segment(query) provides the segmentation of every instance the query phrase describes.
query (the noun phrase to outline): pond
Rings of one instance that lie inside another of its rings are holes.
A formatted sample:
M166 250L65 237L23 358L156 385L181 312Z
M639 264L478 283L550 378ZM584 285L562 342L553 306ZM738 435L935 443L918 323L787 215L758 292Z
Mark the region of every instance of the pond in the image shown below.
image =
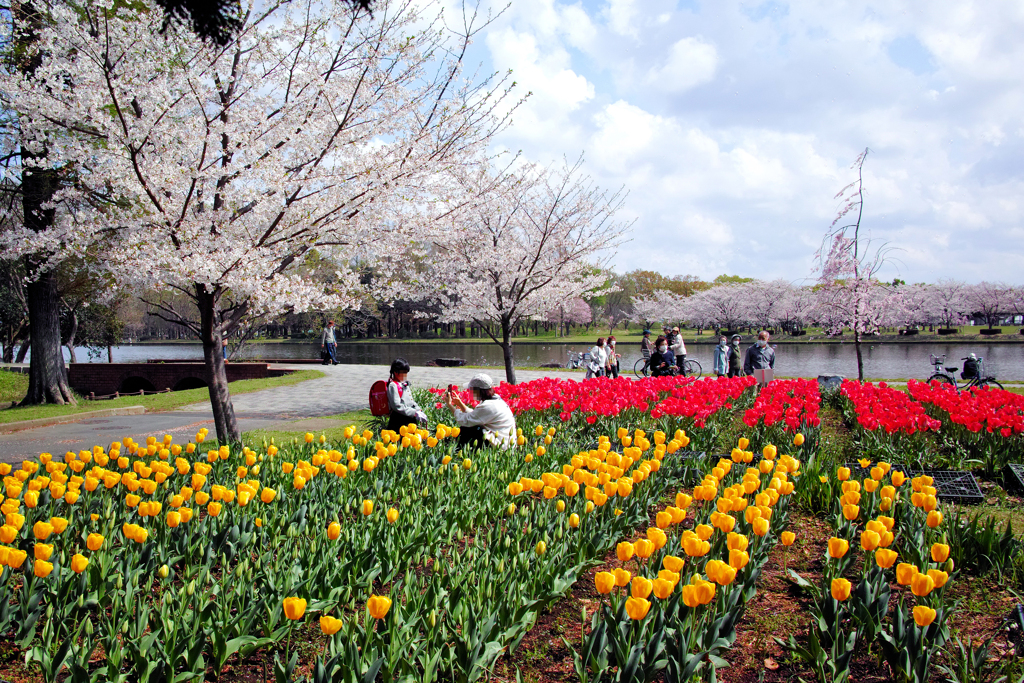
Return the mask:
M972 351L984 358L986 373L1007 380L1024 381L1024 344L1002 343L968 345L952 344L889 343L864 345L865 374L869 377L904 378L925 378L931 373L929 354L946 354L948 366L962 366L960 359ZM343 342L338 349L338 360L343 363L388 365L394 357L404 357L414 366L421 366L436 358L463 358L473 365L502 366L502 350L494 343L435 342ZM856 376L855 350L852 343L811 343L778 344L776 374L788 376L815 377L820 374ZM144 362L149 359L202 359L202 347L194 343L123 345L114 348L114 362ZM253 343L245 346L239 356L244 359L314 359L319 357L319 346L314 343ZM581 352L589 350L586 345L521 343L515 346L516 365L536 366L552 362L565 364L569 350ZM640 354L638 344L619 346L622 371L630 373ZM691 344L688 355L701 363L706 374L710 373L712 346ZM77 349L79 362L106 362L106 352L98 358L90 358L87 349Z

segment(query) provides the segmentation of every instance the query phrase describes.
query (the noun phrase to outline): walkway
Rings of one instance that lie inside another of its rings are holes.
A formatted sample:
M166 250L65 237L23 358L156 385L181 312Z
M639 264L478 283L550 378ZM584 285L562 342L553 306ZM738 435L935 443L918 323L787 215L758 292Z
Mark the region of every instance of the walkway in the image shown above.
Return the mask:
M375 380L388 378L387 366L357 365L311 366L326 373L325 377L300 383L237 396L232 400L242 432L258 429L279 429L298 430L307 428L307 423L297 421L368 408L369 388ZM170 433L176 442L190 441L201 427L213 430L212 411L209 402L188 405L172 411L140 415L88 419L81 422L29 430L0 436L0 462L15 462L46 452L58 454L92 448L96 444L108 446L110 442L130 436L139 441L150 435L160 437ZM463 387L473 375L482 371L477 369L414 367L409 378L415 387L444 386L452 382ZM548 371L518 371L517 377L520 382L547 376L582 379L583 373ZM497 381L504 378L504 371L498 368L486 371ZM293 369L310 369L308 364Z

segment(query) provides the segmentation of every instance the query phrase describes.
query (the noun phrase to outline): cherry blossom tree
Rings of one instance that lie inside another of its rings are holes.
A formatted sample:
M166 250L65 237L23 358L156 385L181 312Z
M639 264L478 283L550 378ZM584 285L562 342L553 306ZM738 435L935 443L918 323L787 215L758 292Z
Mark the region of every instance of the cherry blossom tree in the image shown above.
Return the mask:
M639 296L632 299L633 313L633 319L648 327L655 322L662 322L677 321L686 319L682 302L683 298L667 290L657 290L647 296Z
M791 286L778 304L778 320L781 325L792 334L803 328L807 317L813 309L814 299L812 290L807 287L801 287Z
M990 329L1000 324L1001 319L1012 309L1012 288L1001 282L993 282L984 281L970 286L966 290L966 301L972 312L982 318Z
M789 296L793 288L789 282L783 279L778 279L773 281L756 280L740 285L739 295L745 307L747 317L750 322L762 329L773 327L782 321L782 304Z
M733 283L718 285L683 299L684 319L696 322L702 322L707 325L714 325L721 329L735 330L748 321L747 304L744 295L744 284Z
M949 329L960 326L967 321L967 313L970 307L966 297L968 286L962 281L947 278L939 280L936 284L928 286L927 291L928 295L926 303L929 317L942 328Z
M593 321L591 308L583 298L576 297L566 302L560 303L547 314L546 318L548 322L557 323L559 327L559 336L563 335L564 330L573 325L586 325Z
M150 300L160 316L188 328L202 340L218 440L237 441L240 436L228 391L220 341L247 315L356 305L360 286L354 261L369 262L397 252L422 233L424 207L448 194L451 174L478 158L493 133L506 123L508 85L501 79L463 77L463 63L469 43L488 20L467 9L456 27L424 14L413 0L380 0L370 16L342 0L247 5L238 29L223 47L176 26L163 27L161 14L139 3L113 7L94 2L53 6L38 31L41 52L32 80L7 73L0 88L18 113L24 169L67 168L68 182L51 195L52 201L27 212L24 229L7 231L6 255L61 255L102 247L102 268L120 282L180 295L191 304L185 309L161 299ZM304 260L315 255L338 263L338 278L329 286L318 284L302 271ZM28 217L41 208L52 213L48 230L33 230Z
M437 234L429 246L432 252L431 267L423 273L419 285L442 301L443 321L474 320L502 348L507 382L516 383L511 332L521 321L543 317L561 302L609 291L611 284L601 269L607 264L630 224L613 219L623 202L623 192L609 193L595 186L582 172L582 160L553 169L522 163L503 171L485 169L461 179L466 194L474 198L471 208L451 214L448 229Z
M867 148L857 158L851 168L857 171L857 179L842 189L836 196L842 203L838 213L831 225L816 256L819 275L817 294L817 316L824 324L828 335L840 334L847 327L853 331L859 378L863 382L864 374L861 344L864 335L877 333L892 308L898 304L899 295L885 284L877 281L877 274L887 260L887 249L885 245L874 245L870 237L861 233L864 208L863 166L869 152ZM847 216L853 221L847 223Z

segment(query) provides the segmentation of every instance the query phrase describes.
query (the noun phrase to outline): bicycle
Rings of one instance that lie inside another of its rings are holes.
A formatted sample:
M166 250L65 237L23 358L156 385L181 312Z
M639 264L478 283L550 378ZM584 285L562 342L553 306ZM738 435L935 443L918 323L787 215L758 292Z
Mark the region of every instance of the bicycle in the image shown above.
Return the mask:
M567 353L568 357L568 361L566 365L566 369L578 369L585 368L591 358L589 353L579 353L571 349Z
M642 357L635 362L634 369L634 373L637 379L650 376L650 370L649 366L650 360L650 352L646 349L642 349ZM687 376L692 376L696 379L700 378L702 374L702 368L698 361L688 358L683 361L682 375Z
M962 384L958 383L955 374L960 367L944 367L946 355L937 356L932 353L929 358L935 372L926 381L935 380L952 386L958 391L964 390L974 387L984 388L989 387L995 387L999 389L1004 388L993 376L986 376L983 363L983 357L977 357L978 370L974 377L967 380ZM968 361L966 357L960 360Z

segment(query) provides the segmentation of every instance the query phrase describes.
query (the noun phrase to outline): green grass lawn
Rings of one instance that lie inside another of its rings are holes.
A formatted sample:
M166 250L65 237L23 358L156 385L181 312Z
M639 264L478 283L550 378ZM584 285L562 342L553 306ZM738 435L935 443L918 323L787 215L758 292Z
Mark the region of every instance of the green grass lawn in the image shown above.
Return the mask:
M7 408L0 411L0 423L4 423L75 414L85 412L140 405L145 407L147 412L156 412L175 409L182 406L208 400L209 394L207 387L189 390L142 396L133 396L101 401L88 401L78 397L78 404L74 406L46 405ZM237 395L282 386L286 386L325 376L320 370L302 370L291 374L272 378L236 381L229 384L232 395ZM24 397L28 384L27 375L0 370L0 401L17 401Z

